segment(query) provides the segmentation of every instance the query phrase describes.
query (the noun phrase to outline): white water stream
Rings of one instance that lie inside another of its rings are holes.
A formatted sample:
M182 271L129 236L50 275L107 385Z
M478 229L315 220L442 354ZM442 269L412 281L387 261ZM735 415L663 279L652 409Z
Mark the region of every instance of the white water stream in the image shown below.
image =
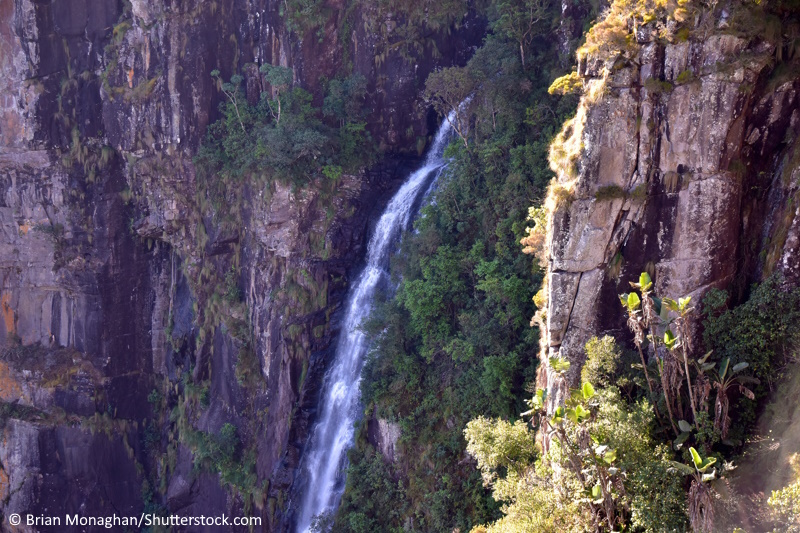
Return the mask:
M430 191L430 186L446 164L443 154L451 134L453 115L442 123L422 167L412 173L391 200L379 221L368 246L367 264L349 293L345 318L332 365L323 381L317 420L312 429L300 463L300 475L305 489L295 516L296 532L304 533L309 530L313 517L336 509L343 493L348 450L353 444L355 423L360 416L360 377L365 355L369 347L363 332L358 328L370 312L374 297L381 281L388 279L389 260L403 231L409 229L414 209L423 195Z

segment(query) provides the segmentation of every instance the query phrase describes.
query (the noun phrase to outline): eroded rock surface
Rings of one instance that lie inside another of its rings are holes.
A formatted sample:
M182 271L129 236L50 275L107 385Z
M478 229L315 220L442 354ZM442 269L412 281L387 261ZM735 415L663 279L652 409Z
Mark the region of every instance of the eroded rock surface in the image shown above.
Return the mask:
M800 82L796 75L777 84L773 80L773 49L766 44L752 45L733 35L716 35L677 44L657 44L648 32L638 31L640 42L632 60L587 58L578 69L588 86L578 111L555 148L558 182L568 193L550 219L548 292L543 359L558 354L574 363L564 379L541 366L539 384L559 392L550 396L553 405L562 400L567 388L578 383L586 341L595 334L610 333L624 341L629 336L617 294L630 291L628 283L646 270L654 277L656 293L676 298L690 296L697 305L710 288L731 288L740 296L748 284L778 270L788 281L796 283L800 258L797 254L798 200L796 141L800 127Z
M420 143L431 133L424 107L417 104L424 79L434 67L465 62L484 33L483 23L474 20L436 37L436 58L431 47L409 62L389 53L380 63L374 57L378 39L359 26L348 29L335 9L320 31L300 36L286 30L278 3L268 0L202 1L17 0L0 2L0 344L0 407L0 500L3 513L107 515L141 511L147 505L186 515L217 513L241 514L245 502L264 518L264 530L280 530L297 459L314 412L319 383L339 327L339 308L364 250L368 223L414 163ZM209 72L219 68L224 79L243 71L249 99L266 89L256 67L267 62L292 67L296 80L321 100L322 80L334 78L346 57L368 81L368 128L390 155L372 169L344 178L336 191L298 190L276 184L245 190L240 227L231 229L217 223L200 197L193 157L223 98ZM189 430L215 436L227 422L236 425L243 448L256 454L255 496L238 494L222 483L218 472L197 471L190 447L181 441ZM198 280L223 279L232 267L243 302L224 303ZM241 378L241 360L250 352L255 359L255 380Z

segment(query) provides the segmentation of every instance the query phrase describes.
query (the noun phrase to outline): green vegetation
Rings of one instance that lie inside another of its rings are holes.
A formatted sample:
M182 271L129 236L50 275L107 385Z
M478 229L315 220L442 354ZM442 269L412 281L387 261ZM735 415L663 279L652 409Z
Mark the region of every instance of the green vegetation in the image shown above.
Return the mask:
M342 63L346 70L351 67L351 34L354 28L363 28L364 32L377 38L374 59L375 65L381 65L393 54L410 63L425 52L435 57L439 55L436 43L436 35L449 32L459 27L470 12L484 9L486 2L482 1L475 5L457 0L447 0L439 2L407 0L394 1L386 0L371 1L363 0L348 0L334 6L320 0L286 0L278 5L289 30L295 32L302 38L316 37L321 43L326 38L325 27L332 19L336 21L343 58ZM526 29L540 23L526 11L527 17L523 26L511 18L506 24L509 32L518 32L523 44L529 43L534 34ZM523 14L522 10L536 2L515 0L505 2L509 15ZM382 84L387 79L379 79L377 83Z
M669 93L674 89L673 85L669 82L652 78L648 78L644 83L644 87L649 92L656 95L664 93Z
M581 378L583 382L588 382L604 388L616 383L621 370L622 353L612 336L607 335L601 338L594 337L585 345L586 355L586 360L581 370Z
M654 38L669 42L682 42L687 40L690 34L690 28L694 29L694 22L700 18L707 4L690 0L613 0L603 18L596 23L587 33L585 42L578 51L578 56L584 58L589 55L596 55L603 58L608 58L620 55L631 58L638 49L635 37L631 31L631 23L636 27L648 27ZM712 21L702 20L703 25L713 24L713 16ZM701 31L708 28L703 27L696 30Z
M571 530L610 531L717 531L717 524L731 519L720 515L719 495L713 481L726 474L726 462L733 458L752 422L753 400L766 394L759 384L779 378L785 355L783 351L800 332L797 321L799 291L786 291L774 277L754 288L749 299L737 308L723 310L728 298L722 291L710 291L704 304L707 349L704 354L690 342L689 324L694 313L690 298L673 299L656 296L650 275L642 273L632 292L620 295L642 364L633 364L611 337L592 338L586 346L586 361L581 374L583 386L547 414L548 390L538 389L528 403L533 427L542 436L544 448L536 446L533 432L524 423L478 418L467 424L468 449L482 471L484 482L492 486L496 500L505 501L503 519L472 531L548 531ZM792 525L799 507L796 484L774 492L769 502L775 513L771 518L775 524ZM552 373L562 374L569 370L569 362L553 357L549 363Z
M682 531L686 529L686 518L682 511L684 498L681 476L675 474L668 447L654 444L648 433L655 419L652 407L645 401L627 404L614 386L597 390L587 381L550 418L543 413L547 392L539 389L530 403L536 426L550 440L545 454L535 445L534 434L525 422L517 421L512 427L508 422L477 419L467 424L468 451L477 461L486 482L491 483L496 499L508 502L503 509L505 517L490 526L476 528L472 531L589 531L603 529L618 531L630 527L644 531Z
M467 447L497 501L504 502L501 518L471 531L717 531L721 498L713 481L726 474L726 465L740 450L754 419L756 400L763 399L786 363L787 349L796 338L800 291L785 291L779 279L771 278L753 289L749 299L738 307L727 309L728 295L712 289L703 304L705 346L693 346L690 325L698 319L690 297L675 300L655 293L649 274L643 273L630 293L619 295L638 354L621 349L611 337L593 338L586 346L587 359L581 374L583 384L558 405L548 405L549 390L539 389L528 402L533 428L511 416L474 418L466 427ZM710 30L708 6L690 2L634 2L617 0L590 32L578 56L631 58L638 48L630 27L649 25L655 39L680 42ZM576 124L568 123L551 148L551 159L564 180L577 176L575 162L582 148L569 144ZM797 518L796 484L773 493L770 503L788 526ZM522 240L523 249L542 262L543 221L548 216L535 209L529 218L535 223ZM551 184L547 209L550 213L572 200L571 182ZM581 79L574 73L555 80L551 94L567 94L583 90ZM631 192L609 185L596 191L597 200L647 196L644 187ZM655 94L673 91L672 83L649 79L644 88ZM551 356L550 373L561 374L569 370L570 362ZM695 74L686 70L676 77L677 84L692 83ZM766 8L747 7L758 20L770 19L770 14L752 12ZM777 42L780 31L765 31L765 39ZM545 299L536 294L537 306Z
M791 459L794 481L782 489L776 490L772 492L768 500L768 504L777 516L776 522L782 527L782 531L789 533L795 533L800 532L800 467L796 453Z
M543 272L518 253L518 244L526 235L530 201L541 201L553 176L546 163L549 142L576 107L577 97L547 94L555 56L551 41L534 36L523 44L526 65L523 69L520 42L499 29L489 37L465 67L444 69L430 76L424 94L443 117L472 95L453 124L458 136L446 152L452 161L439 183L434 202L423 208L414 232L405 236L391 271L400 284L397 292L378 305L364 329L376 340L366 365L361 386L366 411L399 423L398 462L389 465L367 440L364 425L350 456L351 466L342 505L334 520L333 531L464 531L499 516L499 506L482 484L480 475L465 457L464 425L477 415L510 418L524 407L520 399L526 383L534 378L538 334L528 323L535 308L532 299ZM551 5L548 22L558 11Z
M210 434L205 432L187 429L187 433L184 438L193 451L194 462L195 468L220 474L221 481L234 487L243 493L251 491L256 484L255 463L255 454L253 450L243 452L241 441L236 427L229 423L225 423L217 434Z
M7 402L0 399L0 431L4 428L9 420L39 421L47 418L47 414L33 407L15 402Z
M357 74L328 81L322 105L314 105L311 93L296 85L292 69L265 63L258 71L257 85L264 88L255 102L245 96L245 80L243 75L235 74L226 82L217 69L211 73L224 100L220 107L222 118L210 125L205 139L195 159L198 175L195 246L199 262L187 266L186 273L199 304L197 312L198 333L196 341L199 347L208 341L220 325L239 342L236 375L239 384L254 390L261 380L260 364L253 350L239 271L241 245L237 239L232 244L232 257L219 265L219 260L206 257L208 240L206 224L213 223L217 234L239 235L243 226L242 206L248 203L245 198L263 194L268 201L278 184L289 185L296 194L314 188L323 204L335 197L344 173L355 172L372 162L376 154L363 122L366 79ZM305 271L303 279L291 271L279 297L287 312L297 315L322 310L327 304L328 282L317 284ZM324 230L308 234L311 252L327 259ZM286 334L295 339L303 332L300 326L290 325Z
M346 531L365 533L376 531L384 531L388 532L402 531L402 527L396 525L402 523L406 505L397 505L405 501L405 486L399 482L392 468L383 459L379 452L370 446L366 441L365 428L362 428L358 437L359 447L364 452L351 454L351 463L348 471L347 486L336 521ZM317 523L316 531L326 531L333 526L333 517L328 517L327 523Z
M303 33L315 30L320 30L319 37L321 38L321 28L330 16L332 10L326 7L324 0L288 0L280 4L281 14L286 18L288 30Z
M372 154L368 147L370 143L362 121L362 104L365 88L363 77L355 75L345 79L330 81L324 108L312 106L312 94L293 84L293 71L284 67L263 65L260 70L272 91L264 91L256 104L249 104L242 90L243 76L234 74L229 82L223 82L218 71L211 72L227 99L221 106L223 118L209 126L207 136L196 158L202 185L217 214L233 210L241 198L242 183L265 178L265 185L273 180L302 187L316 179L338 177L331 167L351 172L370 162Z
M742 0L733 1L726 9L718 4L691 0L614 0L610 4L603 17L588 30L584 44L578 50L577 54L580 60L593 56L606 60L610 58L632 60L639 49L633 29L640 31L651 39L665 43L682 43L694 39L704 39L715 33L728 33L749 41L765 41L774 46L775 63L779 64L794 59L800 47L798 37L798 13L796 0L782 0L774 2L753 2ZM694 80L694 72L684 71L678 74L677 84L689 83ZM656 92L668 92L673 88L662 83L661 86L653 85ZM724 18L728 18L724 24L719 23Z
M243 505L263 504L264 496L262 489L257 483L255 463L256 459L256 448L249 436L253 431L253 424L243 424L239 427L227 422L215 433L198 430L195 425L200 414L210 406L210 382L194 382L190 372L185 372L180 382L174 386L165 383L166 390L153 389L148 396L148 401L153 407L156 416L144 429L142 437L146 452L159 464L159 470L147 479L150 499L155 506L156 493L165 494L167 481L175 470L179 445L185 446L191 451L195 470L219 475L220 482L241 498Z
M426 1L410 0L353 0L359 9L361 19L357 23L362 24L366 33L375 35L378 39L374 61L378 66L388 59L390 53L398 54L407 61L411 61L419 54L425 51L431 52L434 56L438 55L435 39L435 34L459 26L470 11L470 7L460 0Z
M695 76L691 69L687 69L678 74L675 80L678 85L683 84L690 83L695 80Z
M250 198L263 198L267 202L279 186L290 187L293 194L304 195L312 188L322 206L333 203L345 173L357 172L372 162L377 153L364 127L366 80L358 74L325 81L325 92L318 102L296 82L292 69L266 64L257 71L247 64L242 74L236 73L225 79L217 69L210 73L223 100L220 106L220 119L211 124L194 161L197 172L196 200L188 216L194 223L189 234L190 258L182 265L196 301L194 312L197 335L192 339L197 353L214 352L216 333L228 334L235 361L235 378L249 400L240 413L243 423L222 426L217 434L197 430L197 423L212 401L210 394L210 366L198 369L184 368L180 383L167 384L149 395L156 419L143 427L142 438L148 454L158 465L158 479L150 478L144 501L153 502L166 493L166 480L175 469L180 444L192 450L196 469L219 474L221 481L244 506L265 506L265 489L256 484L255 454L256 436L264 419L264 407L257 411L255 403L264 386L261 363L254 349L240 268L244 209ZM284 336L300 342L306 327L295 323L298 316L321 310L327 307L328 281L317 282L307 270L292 271L273 256L273 268L288 272L284 287L273 300L282 308L286 326ZM283 7L304 12L295 19L313 25L314 3L288 2ZM315 230L308 238L311 252L319 257L326 255L325 229L320 237ZM166 333L176 352L186 350L182 340L172 339L173 316L169 318ZM225 249L212 251L209 242L212 235L223 238ZM245 94L254 87L261 87L261 94ZM334 219L330 208L326 223Z
M727 308L729 298L727 293L713 288L703 301L703 312L705 319L704 342L720 356L729 358L733 364L747 360L751 365L754 375L763 380L768 380L775 367L785 364L789 341L796 330L800 317L800 290L788 290L784 288L780 278L774 276L753 287L750 296L745 303L731 309Z
M236 377L239 384L252 390L256 388L262 381L261 366L257 356L249 341L243 344L240 349L237 358L235 372Z
M562 95L567 94L579 94L583 89L583 79L574 71L566 75L560 77L555 80L548 89L548 94L558 94Z
M596 192L594 197L598 200L604 200L623 199L627 197L628 193L621 187L617 185L611 185L600 187Z
M229 303L234 304L241 302L243 297L242 292L238 285L236 269L232 265L226 274L224 282L225 284L225 298Z
M537 0L496 0L465 6L463 2L357 1L345 2L339 39L347 39L353 23L377 37L375 64L380 65L391 55L410 60L423 50L435 51L435 32L456 28L473 9L489 17L490 34L465 67L444 68L430 75L424 88L425 101L443 117L458 109L452 124L458 138L447 150L451 160L437 191L391 265L397 291L385 296L364 328L374 341L361 384L366 413L395 422L401 429L396 462L389 464L369 441L366 421L359 427L342 504L336 514L316 517L317 531L679 531L713 531L714 480L725 475L724 464L740 449L757 404L780 373L784 348L797 323L798 295L781 290L778 280L764 282L742 306L725 310L726 298L713 291L703 308L707 347L691 346L688 324L695 318L691 300L657 296L646 273L622 299L636 350L625 349L608 336L589 341L581 386L547 416L547 390L532 391L539 338L528 317L544 320L543 270L548 216L573 202L580 153L579 119L567 123L583 90L591 104L615 89L601 80L590 81L558 68L554 35L560 6ZM288 185L296 192L314 186L329 201L344 174L366 166L375 157L364 123L365 78L354 74L330 80L317 99L296 84L291 69L265 64L260 70L261 95L245 94L244 76L235 74L226 82L217 70L211 73L226 100L197 157L199 210L224 228L239 230L244 196ZM216 435L195 430L193 423L208 404L208 387L188 382L150 403L175 406L162 434L147 428L148 449L169 438L163 471L174 468L175 442L192 448L197 468L220 473L223 481L251 501L264 497L255 483L253 452L244 445L253 429L225 424ZM594 54L620 68L639 49L632 30L646 29L660 42L683 42L709 31L708 6L688 0L615 0L577 53L582 61ZM245 315L239 281L237 258L218 272L209 265L198 266L194 281L202 288L201 343L222 323L241 341L235 374L240 384L253 389L260 381L260 364L250 344L245 321L227 315ZM280 306L305 314L327 307L327 284L316 281L307 270L286 270L285 285L273 295ZM290 30L322 39L334 8L318 0L289 0L281 5ZM646 199L647 186L628 191L612 185L596 190L596 200ZM298 342L305 336L323 337L326 327L287 322L283 335ZM773 495L772 504L792 521L795 497L791 487ZM765 9L735 5L730 32L741 32L741 14ZM779 42L786 33L771 19L764 23L766 39ZM649 93L670 93L673 83L647 79ZM314 253L327 259L324 237L308 238ZM570 362L553 357L547 362L555 373L567 372ZM677 75L676 84L692 83L695 74L688 70ZM533 265L517 251L520 243L538 259ZM76 138L71 151L78 162L85 151ZM204 227L199 228L198 250L208 243ZM548 154L562 181L556 182L547 164ZM306 366L294 384L302 388ZM615 258L617 277L624 258ZM130 94L147 94L146 85Z
M797 325L800 318L800 289L790 290L783 287L780 278L773 276L752 288L750 296L744 303L731 309L727 309L729 298L727 292L711 289L703 302L704 328L704 342L718 357L729 360L732 368L746 362L761 384L752 388L756 399L763 400L781 377L789 360L792 343L796 341L800 333ZM737 442L744 440L746 431L755 419L755 408L754 403L739 399L731 415L732 420L730 440Z
M525 51L536 37L549 31L554 23L552 7L547 0L498 0L492 3L494 14L492 22L492 28L496 35L503 36L509 41L517 43L519 47L521 66L526 68Z
M259 69L261 85L266 87L256 103L250 103L244 93L244 76L236 74L226 83L216 69L211 74L225 99L220 107L223 117L209 126L206 137L195 159L198 175L195 249L200 260L186 271L199 305L197 320L199 327L197 342L201 346L223 322L229 332L241 342L237 368L237 380L251 388L259 381L259 364L250 346L249 327L243 317L248 317L239 283L239 262L241 247L237 241L233 245L233 256L223 268L205 256L209 239L205 226L211 219L219 232L239 233L243 227L242 206L246 204L245 195L264 194L268 199L278 183L291 186L295 192L314 187L322 201L331 200L335 195L343 173L357 171L372 161L375 154L363 121L363 103L366 87L364 77L357 75L328 81L323 106L313 106L312 95L294 83L294 72L288 68L266 64ZM296 302L300 313L322 309L326 305L327 285L308 288L292 279L287 288L286 306ZM310 234L309 239L313 252L326 257L324 229L322 235ZM300 293L310 292L313 300Z

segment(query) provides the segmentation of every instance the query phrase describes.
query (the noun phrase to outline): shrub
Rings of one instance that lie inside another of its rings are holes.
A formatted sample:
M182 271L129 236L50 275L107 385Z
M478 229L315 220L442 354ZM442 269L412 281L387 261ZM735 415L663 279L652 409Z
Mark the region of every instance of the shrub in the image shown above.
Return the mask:
M524 423L478 418L469 423L465 432L468 453L476 459L485 483L491 483L495 499L510 502L502 508L506 517L477 531L559 531L604 530L611 524L623 530L628 526L650 532L686 530L685 495L682 476L673 471L671 450L666 446L654 443L649 434L655 414L646 400L630 405L623 401L614 387L596 390L586 381L581 389L573 391L565 407L559 407L550 417L542 411L544 395L540 390L530 403L535 417L538 413L541 428L551 439L548 451L538 459L533 434ZM607 337L602 341L594 340L591 351L601 345L613 352L613 342Z
M544 309L547 303L545 294L543 289L541 289L534 295L533 300L534 304L536 305L538 309Z
M239 354L236 357L236 367L235 371L237 384L250 389L256 388L261 382L261 364L258 359L258 356L251 346L249 342L245 342L239 350Z
M595 200L605 200L622 199L627 197L627 192L621 187L617 185L609 185L598 188L595 194Z
M293 87L293 70L266 64L259 69L272 91L263 93L256 104L250 105L242 92L243 76L233 75L230 82L222 82L218 70L211 73L227 100L220 106L224 117L209 126L207 134L195 160L199 170L199 182L219 215L237 212L244 177L264 177L297 186L304 186L339 166L344 171L352 171L370 162L374 153L370 146L370 139L361 121L365 85L362 78L356 76L330 82L323 108L314 107L312 94L299 87ZM333 127L322 119L326 116L336 121Z
M404 486L395 480L396 476L391 467L374 448L363 440L362 434L356 448L350 452L345 494L330 530L345 533L367 533L373 531L402 531L401 517L404 510Z
M664 93L670 93L673 89L673 85L669 82L652 78L648 78L644 84L644 88L652 94L657 95Z
M149 392L147 399L148 403L150 403L154 410L159 411L162 405L163 397L160 391L156 387Z
M634 188L633 191L628 195L632 200L637 202L642 201L647 197L647 183L643 183Z
M349 122L358 122L363 119L364 111L364 99L366 94L367 82L363 75L356 73L348 77L332 79L329 83L323 105L323 113L327 116L335 117L343 128Z
M669 460L671 453L666 445L656 445L650 454L652 460L648 460L646 455L639 457L635 468L630 472L629 482L631 497L631 523L636 529L649 533L658 533L668 531L687 531L686 498L683 479L673 471Z
M554 206L554 210L569 206L574 199L574 192L569 188L556 183L554 183L548 191L548 200Z
M547 251L545 246L547 229L547 219L548 215L546 207L529 207L527 221L533 222L533 226L529 226L525 228L526 236L521 239L519 243L523 246L522 253L534 255L538 261L540 267L546 264L546 258ZM545 295L541 289L533 299L539 309L544 309ZM537 303L537 296L539 300Z
M287 26L289 30L303 33L321 28L325 23L330 15L330 10L326 8L324 0L287 0L279 4L281 14L285 16L287 20Z
M0 400L0 431L4 430L7 421L13 419L17 420L34 421L40 419L45 418L45 413L33 407L21 404L17 402L8 402Z
M548 157L551 169L561 177L568 179L573 179L577 177L577 162L582 150L581 139L585 117L585 113L578 116L564 123L562 129L555 137L550 145Z
M687 69L678 74L675 81L678 85L689 83L694 81L695 77L693 73L690 69Z
M416 0L359 0L353 4L361 6L360 14L361 18L357 23L363 25L367 33L376 36L376 48L375 63L379 64L386 60L390 52L399 54L402 59L410 63L415 60L417 55L427 48L435 48L435 44L430 37L434 33L458 26L468 12L463 2L451 0L436 2L420 2Z
M577 53L580 58L590 55L596 55L603 59L607 59L616 53L630 55L637 49L636 40L630 29L636 26L649 25L656 31L657 37L668 38L671 34L676 42L683 42L689 38L690 30L683 23L689 23L703 6L699 3L688 0L669 1L665 0L614 0L605 12L603 18L590 29L586 36L585 44L578 49ZM669 20L677 24L669 25Z
M727 295L717 291L710 291L703 302L704 326L704 340L707 348L715 351L715 358L729 357L732 364L747 361L756 377L769 383L777 377L777 370L784 362L781 358L789 341L800 333L800 329L797 324L800 319L800 289L788 290L782 287L780 277L772 276L753 288L747 302L731 309L722 311Z
M251 450L244 450L236 426L230 423L224 423L217 435L186 428L183 435L193 452L195 468L211 472L218 472L222 482L235 488L245 494L249 493L256 485L255 460L255 453Z
M520 420L513 423L501 420L492 420L482 417L469 421L464 432L467 442L467 452L475 458L486 483L496 480L498 470L508 474L522 475L536 457L536 452L534 442L534 436L528 429L526 423Z
M237 275L238 274L233 264L230 269L226 273L224 282L225 286L225 298L229 303L234 304L240 302L243 296L238 284Z
M592 337L585 346L586 354L586 360L581 371L581 377L582 381L591 383L599 386L606 387L615 383L615 376L617 372L617 367L621 357L621 352L614 339L607 335L601 338Z
M515 398L512 390L513 380L519 366L519 357L514 352L503 355L490 356L483 359L484 370L481 376L481 383L487 396L498 402L498 409L513 402Z
M612 3L605 17L601 21L594 25L586 36L585 44L577 51L579 56L598 55L606 56L612 53L627 49L630 43L626 20L624 3L618 0Z
M561 95L570 94L579 94L583 89L583 82L581 77L574 71L569 74L559 77L552 83L548 89L548 94L557 94Z
M772 491L768 501L769 505L777 516L778 520L783 527L785 527L784 531L794 533L800 532L800 479L800 465L798 465L798 457L796 453L791 459L791 464L794 475L794 481L782 489Z
M677 30L674 35L673 42L678 43L682 43L688 41L691 35L691 31L688 27L684 27ZM681 19L686 14L684 10L676 13Z

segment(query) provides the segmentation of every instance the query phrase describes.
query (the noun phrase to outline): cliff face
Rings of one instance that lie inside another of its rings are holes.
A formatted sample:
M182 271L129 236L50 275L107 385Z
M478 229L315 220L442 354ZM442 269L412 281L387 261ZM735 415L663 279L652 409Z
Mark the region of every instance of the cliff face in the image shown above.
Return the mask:
M798 186L797 134L800 130L800 79L792 67L775 69L775 48L763 42L754 44L721 30L673 44L658 43L647 25L634 27L635 49L628 60L589 55L578 67L587 88L576 115L556 141L550 156L558 175L558 206L552 213L549 230L548 300L544 330L545 356L561 355L574 363L564 380L543 365L539 374L540 384L560 393L550 396L553 403L579 380L584 344L592 335L608 333L624 339L629 336L617 294L630 291L629 283L645 270L654 277L656 294L677 298L691 295L696 306L710 288L732 289L738 299L749 284L773 272L781 272L789 284L800 281Z
M278 185L245 191L241 228L233 232L217 226L198 193L193 157L222 97L208 73L218 68L225 79L235 72L245 72L248 97L256 97L265 84L253 64L273 63L293 67L295 79L321 99L321 78L334 78L346 55L368 80L369 129L390 152L408 152L431 132L417 94L428 72L440 64L463 61L482 34L480 23L467 24L450 37L434 36L440 55L435 60L429 48L412 63L390 55L379 64L373 60L377 37L343 24L342 11L334 5L320 30L301 37L285 29L278 2L262 0L164 2L79 0L0 1L0 310L3 324L0 328L0 398L3 411L0 426L0 496L3 512L108 514L141 511L146 503L160 503L177 513L198 515L239 509L245 502L224 489L215 473L196 473L189 447L181 441L175 418L187 417L193 429L215 434L228 421L237 426L242 444L255 452L258 496L253 500L269 531L277 526L316 399L315 391L338 327L337 316L351 274L363 252L368 221L414 159L397 155L359 176L345 176L337 189L325 195L313 186L301 191ZM225 278L229 271L245 302L228 305L209 297L200 280ZM237 369L249 352L255 356L255 382L237 378ZM201 407L186 401L189 381L205 386ZM232 331L244 323L246 333Z

